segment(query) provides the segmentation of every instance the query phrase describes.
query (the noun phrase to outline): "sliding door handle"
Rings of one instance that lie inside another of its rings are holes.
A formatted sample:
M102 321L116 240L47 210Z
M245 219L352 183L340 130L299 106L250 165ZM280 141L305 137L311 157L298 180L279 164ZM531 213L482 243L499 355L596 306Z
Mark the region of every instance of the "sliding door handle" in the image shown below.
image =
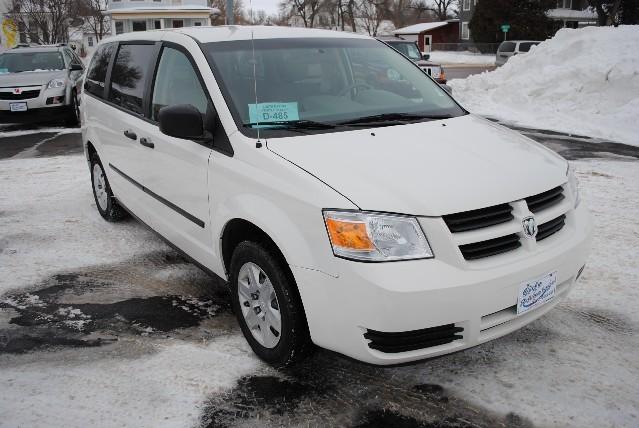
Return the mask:
M140 144L146 147L153 148L154 148L154 144L151 140L144 137L141 137L139 141Z
M137 137L136 133L128 129L123 132L126 137L130 139L135 140L137 139Z

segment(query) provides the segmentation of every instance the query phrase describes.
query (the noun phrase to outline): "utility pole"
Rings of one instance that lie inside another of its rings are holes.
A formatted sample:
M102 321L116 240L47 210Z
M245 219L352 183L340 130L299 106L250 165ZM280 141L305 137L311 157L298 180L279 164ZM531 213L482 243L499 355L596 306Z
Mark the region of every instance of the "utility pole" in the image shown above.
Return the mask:
M229 25L234 25L233 1L234 0L226 0L226 24Z

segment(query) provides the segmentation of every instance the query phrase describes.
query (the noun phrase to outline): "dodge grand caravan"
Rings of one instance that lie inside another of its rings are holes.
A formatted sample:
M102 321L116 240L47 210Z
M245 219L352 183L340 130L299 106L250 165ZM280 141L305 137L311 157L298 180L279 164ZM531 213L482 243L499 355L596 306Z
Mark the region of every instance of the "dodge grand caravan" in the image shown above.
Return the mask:
M590 216L580 199L575 175L565 159L523 136L465 111L456 101L406 57L377 40L360 35L309 29L229 26L129 33L102 41L89 65L82 95L82 133L97 210L109 222L131 213L204 269L228 281L233 307L242 331L257 356L278 367L298 362L314 344L378 366L403 363L454 352L500 337L527 324L549 311L570 291L584 268L591 234Z

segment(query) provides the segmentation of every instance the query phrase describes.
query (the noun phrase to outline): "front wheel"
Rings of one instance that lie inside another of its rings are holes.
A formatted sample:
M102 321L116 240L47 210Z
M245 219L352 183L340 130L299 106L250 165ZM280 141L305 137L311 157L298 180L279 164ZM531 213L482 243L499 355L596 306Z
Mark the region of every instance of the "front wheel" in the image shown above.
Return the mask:
M312 347L302 304L293 280L286 272L284 262L275 256L275 251L255 242L245 241L238 245L232 256L230 277L231 297L233 308L243 333L255 353L264 361L278 368L292 365L304 358Z

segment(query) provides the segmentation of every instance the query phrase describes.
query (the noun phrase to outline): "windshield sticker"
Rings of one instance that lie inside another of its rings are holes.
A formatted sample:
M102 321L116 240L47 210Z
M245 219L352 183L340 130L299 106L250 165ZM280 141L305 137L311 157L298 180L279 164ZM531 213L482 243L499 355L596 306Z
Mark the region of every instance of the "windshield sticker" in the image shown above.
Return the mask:
M5 74L9 72L8 69L9 68L0 68L0 74Z
M295 121L299 120L298 102L290 102L288 103L268 103L248 104L249 112L249 119L251 123L289 121Z

